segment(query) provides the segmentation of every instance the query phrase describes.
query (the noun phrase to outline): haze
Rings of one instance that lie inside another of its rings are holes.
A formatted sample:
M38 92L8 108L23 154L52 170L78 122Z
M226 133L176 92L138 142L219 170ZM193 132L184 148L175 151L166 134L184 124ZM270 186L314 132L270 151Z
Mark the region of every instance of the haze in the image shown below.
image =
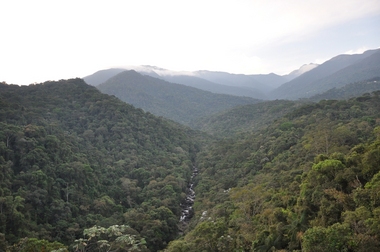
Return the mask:
M249 74L269 73L286 74L306 63L321 63L336 55L346 53L350 54L362 52L369 49L380 48L380 0L332 0L304 1L300 0L202 1L195 0L189 1L115 1L40 1L36 1L0 1L1 14L0 19L0 26L2 37L0 41L0 81L17 84L24 84L77 77L83 77L101 69L134 65L153 65L172 70L181 71L210 70Z

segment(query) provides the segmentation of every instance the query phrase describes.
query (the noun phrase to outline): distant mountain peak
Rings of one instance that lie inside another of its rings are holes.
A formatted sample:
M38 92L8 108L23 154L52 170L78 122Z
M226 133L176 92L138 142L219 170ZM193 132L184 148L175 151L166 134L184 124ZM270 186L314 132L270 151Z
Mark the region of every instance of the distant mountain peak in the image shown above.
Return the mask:
M375 77L379 77L380 67L380 49L367 51L362 54L345 55L340 55L336 56L316 67L295 78L290 80L271 92L272 98L292 99L307 98L319 93L323 93L334 87L339 88L351 83L367 80Z
M318 66L319 66L319 64L311 63L307 64L305 64L300 67L299 69L295 70L288 74L289 77L295 78L315 68Z

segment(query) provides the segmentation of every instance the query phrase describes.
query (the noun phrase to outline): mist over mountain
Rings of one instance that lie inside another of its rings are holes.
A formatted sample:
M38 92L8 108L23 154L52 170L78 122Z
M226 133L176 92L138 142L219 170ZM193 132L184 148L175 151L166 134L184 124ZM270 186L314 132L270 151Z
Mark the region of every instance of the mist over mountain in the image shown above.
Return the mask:
M285 82L283 81L287 81L289 77L287 75L283 76L282 76L272 73L268 74L259 74L251 75L253 79L265 85L268 89L269 90L271 90L280 86Z
M192 120L224 110L235 106L256 103L260 100L247 97L242 97L223 94L217 94L187 86L180 84L171 83L164 80L141 74L133 70L127 70L120 73L101 84L97 86L100 91L107 94L113 95L126 102L150 112L156 115L165 117L183 124L189 124Z
M333 87L340 87L353 82L363 80L380 76L379 65L380 49L376 50L371 50L367 51L362 54L348 55L340 55L333 58L292 80L282 85L270 93L271 98L278 99L291 99L306 98L316 94L324 92Z
M305 64L298 69L293 71L287 75L283 76L289 81L290 81L295 78L317 67L320 64L309 63L311 64Z
M259 99L265 99L267 98L263 91L257 88L246 86L236 86L222 85L196 76L186 75L168 75L166 76L162 76L158 77L168 81L174 83L182 84L188 86L215 93L220 94L224 94L249 97Z
M134 70L144 75L162 79L170 82L184 85L215 93L250 97L260 99L264 99L268 98L266 94L287 81L292 77L280 76L272 73L268 74L247 75L241 74L231 74L226 72L204 71L186 72L172 71L153 66L144 65L146 66L140 66L132 67L123 70ZM99 71L89 76L84 77L84 79L88 84L96 86L104 82L122 71L122 69L108 69Z
M96 86L106 81L112 77L123 71L125 71L125 69L121 68L110 68L112 69L107 69L98 71L91 75L84 77L83 79L86 83L91 85Z
M306 64L286 75L281 76L274 74L256 74L252 75L238 74L233 74L225 72L201 70L192 72L188 71L173 71L155 66L146 65L129 67L129 69L134 69L141 74L164 80L173 83L181 84L203 90L218 94L227 94L237 96L244 96L259 99L293 99L308 98L315 95L323 93L332 88L339 88L351 83L364 81L380 76L380 49L368 50L361 54L347 55L338 55L320 65L311 63ZM96 86L106 81L110 78L126 69L118 68L111 68L113 69L102 70L83 78L88 84Z
M170 82L182 84L217 93L231 94L232 95L247 96L255 98L265 98L267 93L277 87L289 80L287 77L280 76L273 73L267 74L246 75L244 74L233 74L225 72L204 70L192 72L174 72L167 70L159 69L158 72L154 66L150 70L145 68L145 71L138 71L141 73L155 77L158 75L162 78Z
M202 70L204 71L196 71L195 74L200 77L213 82L229 86L236 87L245 87L254 88L261 91L265 94L267 93L276 87L286 82L285 78L278 75L272 73L265 75L264 74L256 75L232 74L224 72L208 71Z

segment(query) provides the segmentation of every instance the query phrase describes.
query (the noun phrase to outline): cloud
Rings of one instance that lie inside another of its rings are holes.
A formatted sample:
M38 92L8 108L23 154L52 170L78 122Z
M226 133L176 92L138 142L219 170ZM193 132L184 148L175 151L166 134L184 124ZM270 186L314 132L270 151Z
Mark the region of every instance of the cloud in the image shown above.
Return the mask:
M75 0L58 1L42 0L28 1L0 1L0 7L3 11L0 17L0 23L7 24L0 27L0 31L5 39L0 40L0 53L2 60L0 64L0 81L11 79L10 74L19 81L22 77L31 82L48 78L64 78L75 75L83 76L91 71L118 65L154 65L173 70L191 70L205 69L244 73L277 72L279 68L291 70L293 66L311 62L310 57L314 58L320 48L307 45L312 40L317 40L323 30L365 17L380 15L380 7L379 0L286 0L207 0L180 1L174 0L119 0L99 1ZM290 63L290 58L282 61L280 51L288 50L290 43L303 49L303 54L315 53L307 58L298 56L296 50L282 55L307 61ZM30 73L17 76L15 72ZM364 44L352 48L357 48L370 45Z
M350 54L348 55L357 54L361 54L366 51L370 49L366 47L361 47L359 48L354 50L350 50L343 53L346 54Z

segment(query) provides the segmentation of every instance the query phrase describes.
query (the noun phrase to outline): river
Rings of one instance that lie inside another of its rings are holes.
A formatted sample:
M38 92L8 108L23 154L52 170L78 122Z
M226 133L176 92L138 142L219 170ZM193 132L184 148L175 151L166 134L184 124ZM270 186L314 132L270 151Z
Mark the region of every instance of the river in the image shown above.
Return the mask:
M198 170L194 165L193 167L193 172L189 183L187 189L186 193L186 197L184 203L181 203L181 214L179 222L179 226L180 232L183 232L189 222L193 216L194 214L193 206L195 198L194 184L194 180L195 178L198 174Z

